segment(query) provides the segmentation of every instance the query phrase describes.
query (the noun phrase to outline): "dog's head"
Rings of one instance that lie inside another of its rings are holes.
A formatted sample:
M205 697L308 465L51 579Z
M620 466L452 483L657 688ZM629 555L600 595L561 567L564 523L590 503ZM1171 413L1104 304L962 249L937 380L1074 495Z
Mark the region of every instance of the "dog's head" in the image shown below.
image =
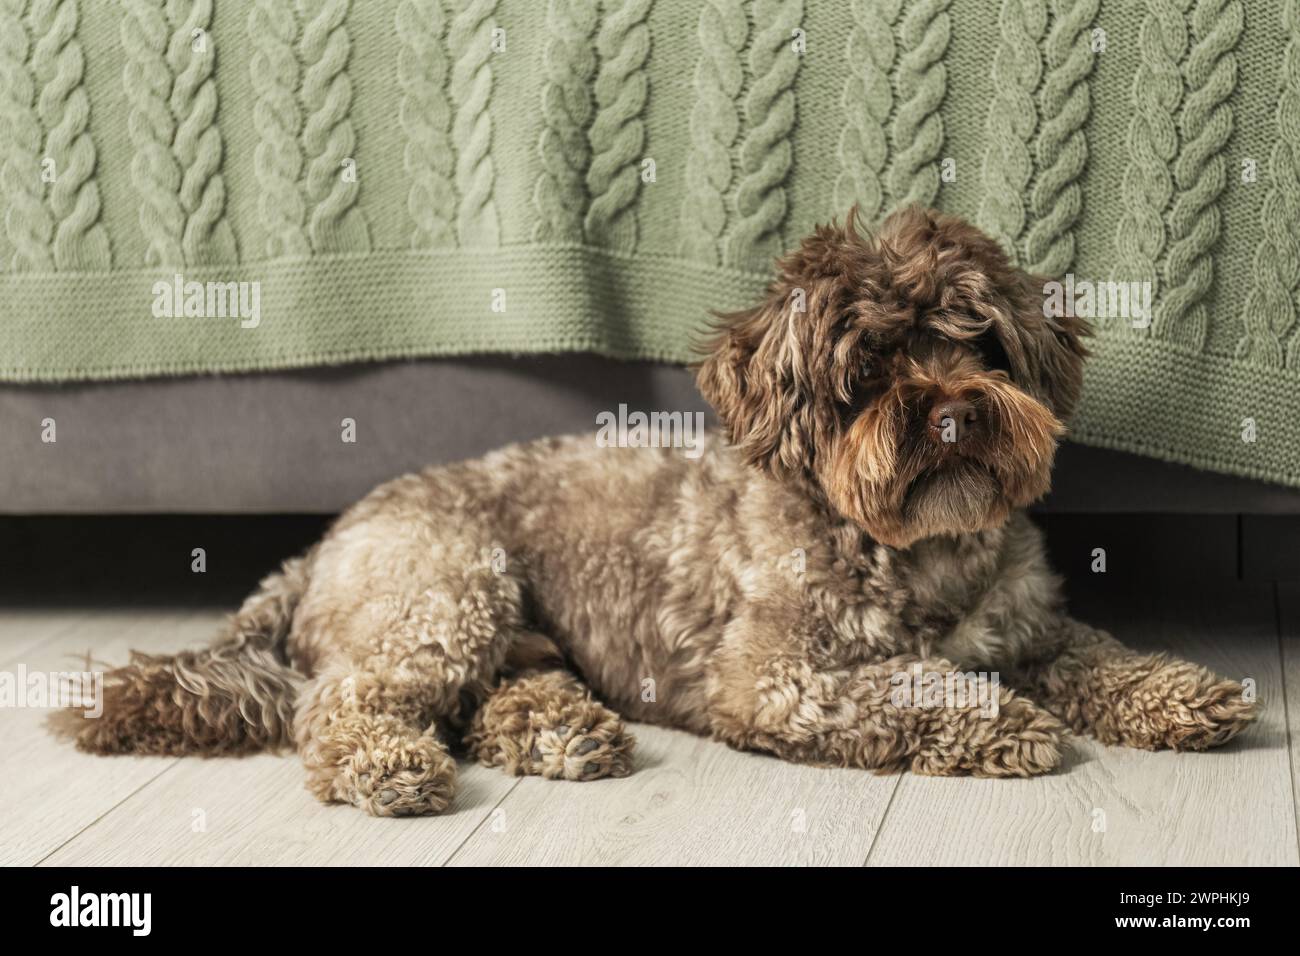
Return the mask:
M745 459L781 478L812 482L831 506L883 543L904 547L925 537L991 528L1047 491L1056 444L1080 393L1086 324L1076 319L1045 317L1043 282L1012 266L994 240L958 218L910 207L891 215L872 239L859 236L852 211L845 226L821 227L781 262L766 301L755 308L719 317L720 325L699 368L699 384Z

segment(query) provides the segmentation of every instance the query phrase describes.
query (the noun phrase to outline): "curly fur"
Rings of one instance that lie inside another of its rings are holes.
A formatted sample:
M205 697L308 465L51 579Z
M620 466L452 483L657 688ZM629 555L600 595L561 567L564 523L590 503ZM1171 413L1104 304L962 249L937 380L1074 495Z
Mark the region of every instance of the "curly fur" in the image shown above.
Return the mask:
M590 435L542 440L391 480L344 513L314 550L263 582L213 649L163 659L139 657L112 674L103 717L76 728L79 745L95 752L221 753L283 743L293 737L314 794L383 815L441 812L454 794L453 744L508 772L582 781L631 772L633 741L619 716L674 726L799 762L922 773L1027 776L1057 768L1070 731L1133 747L1203 749L1230 739L1256 715L1241 685L1186 662L1131 652L1110 636L1067 617L1039 535L1020 509L1047 490L1055 446L1080 392L1084 325L1044 317L1038 281L1011 266L993 241L956 218L911 208L892 215L873 238L860 236L853 222L820 228L784 260L764 302L722 318L699 369L699 385L726 427L688 457L671 448L603 448ZM890 691L914 667L939 675L984 671L1005 675L993 709L900 703ZM952 413L959 406L965 428L949 435Z
M630 756L634 743L617 714L600 704L573 674L561 669L504 679L475 714L465 742L472 755L484 765L499 766L512 775L536 774L551 779L587 780L607 776L627 776L631 771Z
M234 754L281 748L290 742L295 695L304 677L289 666L283 652L295 607L306 585L306 559L287 560L280 571L268 576L227 623L222 635L207 649L163 657L134 652L128 665L106 672L103 690L103 717L84 721L73 711L55 712L53 725L57 732L73 737L81 748L95 753Z

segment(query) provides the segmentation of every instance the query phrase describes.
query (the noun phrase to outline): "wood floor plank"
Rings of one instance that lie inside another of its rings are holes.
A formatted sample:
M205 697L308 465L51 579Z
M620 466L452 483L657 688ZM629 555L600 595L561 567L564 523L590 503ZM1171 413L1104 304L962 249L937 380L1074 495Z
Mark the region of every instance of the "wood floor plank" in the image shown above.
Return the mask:
M47 730L48 710L25 707L0 707L0 865L34 864L164 771L173 761L159 757L98 757L82 754ZM6 671L17 676L20 665L29 675L83 670L86 652L93 649L97 661L121 662L132 648L159 653L203 642L211 636L221 615L216 612L104 609L89 613L50 610L37 629L49 631L51 635L4 665Z
M1298 829L1300 826L1300 583L1277 584L1277 600L1283 670L1286 687L1286 711L1288 722L1288 739L1293 789L1292 793L1296 811Z
M1117 594L1101 595L1074 611L1078 617L1102 625L1137 649L1170 651L1212 667L1227 676L1255 679L1264 710L1258 723L1230 745L1204 754L1146 753L1077 740L1068 767L1051 776L1023 781L940 779L904 776L868 862L872 865L1041 865L1088 864L1123 865L1295 865L1297 858L1297 834L1287 749L1280 660L1270 586L1234 584L1125 598Z
M1300 587L1279 591L1284 651L1279 655L1273 593L1268 587L1235 587L1127 600L1105 594L1077 609L1078 616L1108 627L1137 647L1172 650L1233 676L1255 678L1266 708L1261 722L1229 747L1207 754L1140 753L1080 741L1067 770L1033 781L940 780L799 767L663 728L638 726L637 772L627 779L579 784L507 777L494 770L464 766L454 812L439 818L376 821L350 808L321 806L306 793L297 759L287 755L211 761L86 757L45 732L43 711L0 707L0 863L285 864L731 864L862 863L908 863L1295 864L1298 859L1293 774L1300 752L1288 756L1286 718L1290 712L1292 747L1300 737ZM120 662L130 646L160 652L203 643L213 632L220 614L206 611L54 609L26 614L7 645L30 671L72 670L89 647L101 661Z
M43 644L69 633L93 619L96 610L56 610L40 607L0 608L0 668L20 662Z
M820 769L784 763L764 755L736 752L721 744L681 732L639 724L632 729L638 741L635 773L624 779L576 783L526 778L504 801L487 826L481 827L452 858L449 865L739 865L858 864L865 858L897 780L857 771Z
M441 865L486 818L517 781L498 770L461 764L457 795L449 812L434 818L377 819L348 806L320 804L304 787L304 771L295 754L263 754L243 758L185 759L152 784L124 801L45 861L49 865L317 866L322 865L383 866Z

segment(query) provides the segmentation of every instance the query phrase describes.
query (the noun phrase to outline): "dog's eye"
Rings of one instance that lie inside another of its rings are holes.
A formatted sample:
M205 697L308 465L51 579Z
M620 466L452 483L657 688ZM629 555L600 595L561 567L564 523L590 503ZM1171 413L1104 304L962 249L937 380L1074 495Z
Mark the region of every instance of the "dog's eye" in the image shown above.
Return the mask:
M980 336L976 344L977 348L986 367L992 371L1001 371L1009 375L1011 371L1011 364L1008 356L998 336L990 330Z

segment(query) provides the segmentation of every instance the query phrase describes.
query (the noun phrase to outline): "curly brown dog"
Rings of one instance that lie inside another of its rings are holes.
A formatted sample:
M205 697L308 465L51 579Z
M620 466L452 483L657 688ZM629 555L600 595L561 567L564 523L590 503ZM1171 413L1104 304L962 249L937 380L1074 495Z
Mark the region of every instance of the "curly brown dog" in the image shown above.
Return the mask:
M1044 315L1043 283L1011 266L994 241L961 220L911 208L893 215L868 239L854 225L822 227L782 262L764 303L724 318L699 369L698 384L727 428L697 449L600 447L591 435L538 441L387 482L342 515L320 544L263 581L211 649L162 658L141 655L107 676L103 716L74 727L80 747L100 753L227 753L296 743L316 795L383 815L439 812L450 802L456 775L448 745L462 739L476 759L512 772L581 781L630 773L632 741L622 717L678 727L798 762L927 773L1023 777L1057 767L1067 729L1137 748L1203 749L1229 740L1256 714L1241 686L1186 661L1132 653L1109 635L1067 618L1038 533L1020 510L1047 491L1054 450L1081 388L1083 323ZM898 696L914 675L975 676L998 673L991 707Z

